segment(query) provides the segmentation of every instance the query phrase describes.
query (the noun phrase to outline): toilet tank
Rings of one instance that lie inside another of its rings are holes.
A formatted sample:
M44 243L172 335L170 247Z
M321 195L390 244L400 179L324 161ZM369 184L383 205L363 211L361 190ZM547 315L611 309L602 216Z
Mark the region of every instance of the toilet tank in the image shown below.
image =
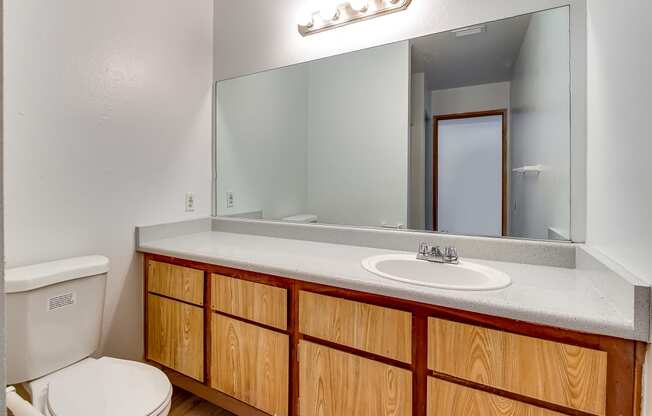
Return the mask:
M106 281L109 265L108 258L101 256L88 256L57 261L6 270L5 278L7 338L7 384L15 384L36 379L65 367L92 355L99 348Z

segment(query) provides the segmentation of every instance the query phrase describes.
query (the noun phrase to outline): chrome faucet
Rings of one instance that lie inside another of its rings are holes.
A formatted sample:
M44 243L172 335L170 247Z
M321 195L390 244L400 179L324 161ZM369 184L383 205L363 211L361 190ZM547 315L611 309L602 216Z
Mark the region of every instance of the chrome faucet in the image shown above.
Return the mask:
M459 257L456 248L451 246L446 247L443 251L440 246L433 246L427 243L423 242L420 243L417 255L417 259L436 263L449 264L459 264Z

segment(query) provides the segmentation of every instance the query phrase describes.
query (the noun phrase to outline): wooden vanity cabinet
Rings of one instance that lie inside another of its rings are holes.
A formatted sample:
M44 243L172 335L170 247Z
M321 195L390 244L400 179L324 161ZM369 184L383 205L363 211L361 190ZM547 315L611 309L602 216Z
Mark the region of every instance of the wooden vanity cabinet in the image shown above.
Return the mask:
M563 414L554 411L520 402L504 397L456 384L432 377L428 377L428 416L549 416L563 416Z
M147 359L154 361L199 381L204 381L204 309L152 294L147 295L147 315L148 319L147 332L148 341L146 355Z
M412 360L412 314L404 311L324 295L300 290L299 297L299 330L302 334L382 356L409 364Z
M220 315L214 314L212 318L211 377L211 387L263 411L271 415L288 416L289 362L289 335L280 333Z
M287 329L287 289L253 282L212 273L211 278L211 308L216 311L284 331Z
M410 371L306 341L299 341L299 398L300 416L338 416L343 415L366 416L412 416L412 383L413 377Z
M600 416L605 415L607 391L607 352L530 337L429 317L428 368L433 371L568 408Z
M146 359L161 366L175 384L239 416L483 416L640 416L641 376L646 344L560 329L290 279L156 255L147 254L145 270L145 331Z
M149 261L147 264L148 271L147 292L174 299L198 306L203 306L204 302L204 272L200 270L190 268L156 261Z

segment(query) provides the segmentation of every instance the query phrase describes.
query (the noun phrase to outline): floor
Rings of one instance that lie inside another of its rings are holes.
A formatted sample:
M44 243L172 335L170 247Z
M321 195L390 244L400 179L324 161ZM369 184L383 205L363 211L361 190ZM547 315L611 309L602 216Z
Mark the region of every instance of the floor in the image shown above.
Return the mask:
M185 391L175 387L174 394L173 394L171 411L169 416L234 416L233 414L199 398Z
M233 414L201 399L185 391L175 387L172 402L171 410L169 416L234 416ZM8 412L8 416L12 416L12 412Z

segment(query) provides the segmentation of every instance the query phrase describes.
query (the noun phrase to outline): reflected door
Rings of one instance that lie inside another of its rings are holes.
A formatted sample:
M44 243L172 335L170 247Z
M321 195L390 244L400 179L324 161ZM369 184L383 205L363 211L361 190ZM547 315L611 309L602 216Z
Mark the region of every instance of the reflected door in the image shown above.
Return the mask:
M487 112L440 116L434 117L434 146L433 165L434 202L433 200L435 230L455 234L490 236L501 236L506 234L506 196L504 191L506 187L505 164L506 135L505 110Z

